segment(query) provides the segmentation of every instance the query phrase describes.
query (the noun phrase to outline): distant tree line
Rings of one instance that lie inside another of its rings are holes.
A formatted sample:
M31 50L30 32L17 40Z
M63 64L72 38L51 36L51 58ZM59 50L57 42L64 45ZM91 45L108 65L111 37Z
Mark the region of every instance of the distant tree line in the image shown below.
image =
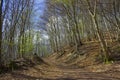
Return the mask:
M44 44L46 42L42 40L41 39L41 32L37 30L35 30L33 26L34 26L34 12L35 0L0 0L0 66L4 65L8 65L10 62L20 58L25 58L25 57L29 58L34 54L32 53L36 53L40 56L44 55L44 53L47 53L47 49Z

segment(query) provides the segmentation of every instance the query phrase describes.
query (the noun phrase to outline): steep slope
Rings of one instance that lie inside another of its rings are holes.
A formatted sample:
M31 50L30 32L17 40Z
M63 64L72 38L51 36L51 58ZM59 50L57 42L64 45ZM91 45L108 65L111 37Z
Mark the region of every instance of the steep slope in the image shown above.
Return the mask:
M66 66L67 68L71 67L78 68L84 68L89 70L90 71L99 72L97 71L101 72L102 70L102 72L112 70L110 69L114 69L113 65L114 66L119 66L116 64L115 63L119 63L119 56L120 56L119 52L120 52L119 48L119 44L115 42L113 43L111 43L108 45L111 52L111 58L112 62L109 63L111 64L104 64L103 61L104 58L102 57L103 53L101 50L101 47L99 46L99 42L92 42L88 43L85 43L83 46L79 47L78 51L77 52L75 46L70 47L70 46L65 47L64 51L60 54L60 51L59 53L55 53L49 57L50 61L54 61L54 65L55 64L63 66ZM119 71L119 67L117 70ZM110 67L107 69L105 68ZM113 62L114 61L114 64Z

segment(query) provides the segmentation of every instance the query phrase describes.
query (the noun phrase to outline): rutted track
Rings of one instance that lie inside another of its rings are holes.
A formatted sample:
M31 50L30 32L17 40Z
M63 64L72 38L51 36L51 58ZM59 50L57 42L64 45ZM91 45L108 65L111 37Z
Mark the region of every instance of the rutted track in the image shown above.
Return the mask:
M16 71L12 72L4 74L3 73L0 77L0 80L120 80L120 72L90 72L86 70L81 68L77 68L73 66L71 68L69 65L69 69L67 65L65 66L53 62L49 60L45 60L48 61L50 65L51 65L53 66L43 65L38 65L31 68L26 69L28 70Z
M117 64L117 67L113 67L111 70L113 71L107 70L109 71L98 72L94 72L87 70L89 69L84 68L80 67L82 68L75 66L77 65L69 65L62 61L66 61L64 60L68 58L66 58L56 59L57 55L58 54L54 54L50 56L50 57L42 59L47 63L48 63L48 65L44 63L42 64L31 67L27 67L26 69L16 71L3 74L0 75L0 80L120 80L120 67L119 63L115 64L116 66ZM93 55L93 52L97 52L99 51L95 48L97 48L96 46L91 48L91 45L90 47L86 46L89 48L83 47L82 51L83 50L85 50L89 52L90 55L90 49L92 53ZM65 55L67 55L73 51L73 50L69 48L68 51L63 57L67 57ZM108 65L106 68L109 68ZM118 70L114 69L117 68ZM89 60L90 59L86 60L89 61ZM105 67L103 67L104 70ZM78 62L77 64L79 64Z

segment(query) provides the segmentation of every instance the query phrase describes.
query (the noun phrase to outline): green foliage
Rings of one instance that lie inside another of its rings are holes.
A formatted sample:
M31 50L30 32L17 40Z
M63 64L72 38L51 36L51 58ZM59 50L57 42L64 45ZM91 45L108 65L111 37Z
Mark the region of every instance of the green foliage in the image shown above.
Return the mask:
M56 2L59 2L67 4L70 0L56 0Z
M29 52L33 50L34 46L32 37L28 38L27 39L25 45L25 49L24 47L25 51L25 52Z
M14 61L10 61L9 65L7 66L12 70L13 72L13 70L18 68L18 66Z
M73 0L52 0L53 3L61 3L67 5L71 4Z
M44 56L45 56L49 55L46 53L48 53L46 47L47 46L41 46L41 49L44 54Z
M100 54L96 55L96 61L102 62L100 63L111 64L115 62L111 59L107 59L103 54Z
M2 40L2 43L6 45L13 46L17 44L13 41L9 42L11 41L6 40Z
M27 37L23 37L22 35L21 40L22 41L23 40L25 42L20 42L20 46L19 44L20 48L20 52L18 53L28 53L32 51L33 51L34 47L33 40L33 38L30 34L30 37L27 33L26 36Z

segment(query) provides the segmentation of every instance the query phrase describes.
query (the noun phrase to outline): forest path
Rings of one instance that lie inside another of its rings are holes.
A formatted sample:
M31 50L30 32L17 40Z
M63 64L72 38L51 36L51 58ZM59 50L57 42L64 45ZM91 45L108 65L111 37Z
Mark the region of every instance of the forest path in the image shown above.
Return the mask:
M11 72L10 72L3 74L0 75L0 80L120 80L120 70L118 71L113 70L114 68L112 70L114 71L98 72L93 72L86 70L88 69L78 67L74 65L71 66L61 61L61 62L56 60L56 54L54 54L48 57L49 58L44 58L45 63L33 66L34 67L26 67L23 69ZM90 50L96 50L97 50L96 47L97 46L93 47L92 47L89 45L90 46L86 46L90 48L83 47L82 51L83 50L85 49L88 50L89 53L90 51ZM119 65L120 63L117 64L119 69L120 69L120 65ZM72 49L68 49L68 51L72 51ZM96 48L95 49L90 49L92 48ZM104 66L103 70L105 68ZM108 66L107 68L109 68ZM92 52L94 51L91 51Z
M44 59L44 61L49 63L49 65L44 64L40 65L36 65L36 66L25 69L20 71L20 70L4 74L0 75L0 80L120 80L120 72L90 72L82 68L78 68L75 66L68 66L64 64L62 64L50 59Z

